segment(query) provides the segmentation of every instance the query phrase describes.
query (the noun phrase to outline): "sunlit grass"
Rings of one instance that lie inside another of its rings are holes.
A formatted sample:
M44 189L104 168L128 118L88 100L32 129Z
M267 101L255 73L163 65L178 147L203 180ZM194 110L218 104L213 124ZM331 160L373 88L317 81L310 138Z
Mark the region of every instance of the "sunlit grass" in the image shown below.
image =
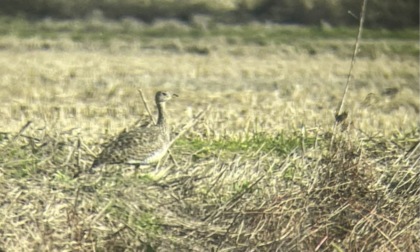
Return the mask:
M332 142L335 109L341 97L352 53L353 29L322 31L317 28L287 27L258 24L231 27L215 25L206 30L171 22L150 25L122 22L87 23L80 21L39 21L30 32L28 22L18 20L1 27L4 32L0 39L0 117L0 179L1 227L0 250L97 250L170 251L245 250L273 251L279 248L289 251L315 251L318 246L325 250L419 251L417 227L420 221L415 215L419 202L419 133L418 115L420 108L418 78L418 44L413 31L367 31L356 63L345 109L349 115L337 128ZM86 172L103 144L124 129L150 120L137 90L142 89L153 111L153 93L158 90L171 90L180 95L168 108L174 136L201 111L211 106L200 121L171 146L171 156L164 159L158 167L141 168L135 171L126 166L111 166L93 173Z

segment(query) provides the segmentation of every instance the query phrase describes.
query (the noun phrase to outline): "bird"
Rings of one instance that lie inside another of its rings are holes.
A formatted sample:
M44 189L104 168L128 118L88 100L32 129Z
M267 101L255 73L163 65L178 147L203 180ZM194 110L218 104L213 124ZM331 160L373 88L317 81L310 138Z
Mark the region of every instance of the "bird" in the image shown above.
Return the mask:
M164 156L167 152L169 147L171 131L167 121L166 103L174 97L178 97L178 95L165 91L158 91L155 95L155 101L158 113L157 123L149 127L136 127L122 132L112 141L106 144L104 148L101 152L95 159L91 167L91 171L95 168L107 164L120 164L133 165L137 168L140 166L148 166L154 163L158 163Z

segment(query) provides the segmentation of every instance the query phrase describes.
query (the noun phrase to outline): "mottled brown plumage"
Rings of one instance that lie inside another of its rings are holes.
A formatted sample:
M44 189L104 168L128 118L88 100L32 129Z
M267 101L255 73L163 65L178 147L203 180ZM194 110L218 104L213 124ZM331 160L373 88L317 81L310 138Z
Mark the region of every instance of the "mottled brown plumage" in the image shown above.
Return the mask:
M137 127L119 134L114 141L109 142L95 160L92 165L92 168L105 164L125 164L138 166L143 165L147 165L158 162L166 153L168 149L170 141L170 129L167 125L165 103L175 96L167 92L160 91L156 93L155 100L158 112L158 119L157 124L149 127Z

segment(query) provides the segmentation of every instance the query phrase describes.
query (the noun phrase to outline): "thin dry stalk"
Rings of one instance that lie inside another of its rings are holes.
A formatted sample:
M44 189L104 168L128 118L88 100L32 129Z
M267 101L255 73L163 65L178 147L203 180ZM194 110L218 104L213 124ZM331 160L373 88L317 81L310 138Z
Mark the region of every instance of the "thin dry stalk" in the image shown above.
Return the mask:
M337 110L335 115L336 119L334 124L333 133L330 144L330 150L331 150L334 142L336 131L337 125L342 122L342 120L338 120L338 118L344 117L344 120L346 116L347 118L347 113L343 113L343 109L344 105L350 85L351 78L352 76L352 72L354 67L358 52L362 34L364 21L365 17L367 0L363 0L360 17L359 24L358 32L354 46L350 67L347 77L346 85L341 99Z
M11 139L11 142L15 142L22 134L32 123L32 121L28 121L19 131L18 134Z
M144 95L142 89L138 89L138 91L140 94L143 104L144 105L146 110L151 118L151 119L155 125L156 123L156 121L151 112L148 105Z
M350 81L352 76L352 72L354 67L358 52L362 34L364 21L365 17L366 7L367 0L364 0L362 4L361 14L359 22L359 25L357 37L355 43L353 52L349 72L347 78L345 89L343 93L343 95L338 108L336 112L337 115L341 115L350 84Z

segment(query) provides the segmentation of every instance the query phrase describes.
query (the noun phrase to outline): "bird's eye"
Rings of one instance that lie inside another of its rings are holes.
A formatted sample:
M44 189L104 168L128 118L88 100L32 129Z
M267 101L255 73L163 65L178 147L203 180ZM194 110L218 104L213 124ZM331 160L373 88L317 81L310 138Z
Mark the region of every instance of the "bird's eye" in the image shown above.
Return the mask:
M162 95L166 96L167 94L168 93L162 92Z

